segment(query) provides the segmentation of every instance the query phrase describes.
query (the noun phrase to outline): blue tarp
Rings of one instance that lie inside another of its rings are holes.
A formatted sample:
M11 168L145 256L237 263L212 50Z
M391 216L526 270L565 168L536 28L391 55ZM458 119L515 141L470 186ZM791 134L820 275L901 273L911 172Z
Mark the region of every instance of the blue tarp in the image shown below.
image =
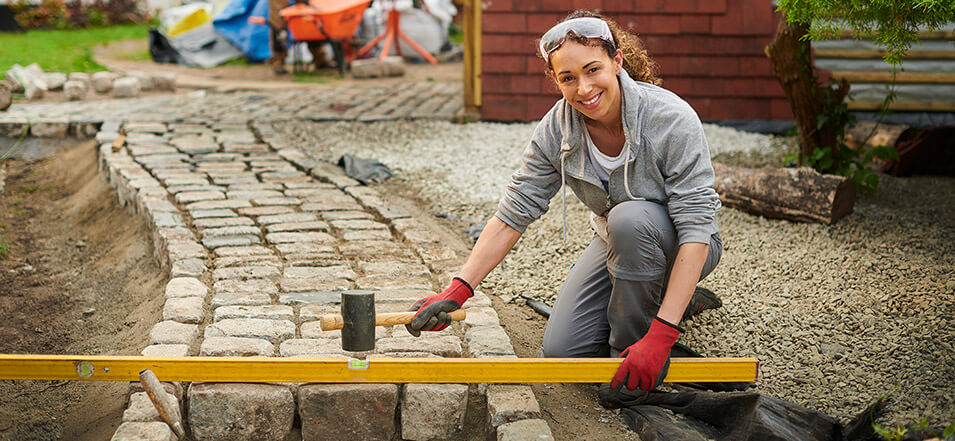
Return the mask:
M270 39L269 35L270 29L267 24L253 24L248 21L249 17L262 17L268 20L269 12L269 0L233 0L213 20L216 31L244 52L250 61L264 61L271 57Z

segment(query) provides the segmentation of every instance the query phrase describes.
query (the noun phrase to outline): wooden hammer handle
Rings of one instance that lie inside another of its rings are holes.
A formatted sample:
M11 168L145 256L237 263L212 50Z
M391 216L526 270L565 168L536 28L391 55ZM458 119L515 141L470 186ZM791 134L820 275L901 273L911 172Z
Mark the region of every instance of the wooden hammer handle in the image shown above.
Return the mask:
M140 372L140 381L147 395L152 402L163 421L167 423L180 441L185 438L185 433L180 415L177 411L174 405L170 402L170 398L166 393L158 379L150 369L145 369Z
M410 312L390 313L376 313L376 326L389 326L410 324L417 311L408 311ZM320 317L320 326L323 331L337 330L343 328L343 319L341 315L337 314L331 314ZM466 317L466 311L462 309L458 309L449 313L453 321L463 321Z

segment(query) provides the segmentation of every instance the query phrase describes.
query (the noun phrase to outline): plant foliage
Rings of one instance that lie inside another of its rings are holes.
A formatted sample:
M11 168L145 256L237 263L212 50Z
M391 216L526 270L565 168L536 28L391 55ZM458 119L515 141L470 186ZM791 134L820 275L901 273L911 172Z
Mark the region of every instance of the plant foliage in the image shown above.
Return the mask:
M94 0L90 1L80 0L41 0L40 5L35 5L29 0L12 0L10 5L15 14L15 19L22 28L28 30L32 29L53 30L81 29L91 27L102 27L123 24L139 24L144 23L149 19L136 0Z

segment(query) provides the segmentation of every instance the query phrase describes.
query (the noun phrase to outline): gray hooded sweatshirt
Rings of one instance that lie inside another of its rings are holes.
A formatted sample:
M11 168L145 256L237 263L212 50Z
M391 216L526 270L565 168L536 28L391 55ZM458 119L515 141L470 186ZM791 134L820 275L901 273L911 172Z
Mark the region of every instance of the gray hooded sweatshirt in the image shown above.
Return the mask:
M666 206L678 235L678 243L710 243L710 236L718 231L716 219L721 203L713 187L714 176L707 144L699 118L689 104L668 90L632 79L622 68L617 78L621 87L622 120L626 137L624 166L611 171L607 193L588 156L584 139L584 116L563 99L559 100L541 120L523 154L523 165L513 175L498 206L497 217L522 234L528 225L547 211L551 199L565 183L596 216L604 217L616 204L630 200L648 200ZM566 206L565 213L565 240L566 236Z

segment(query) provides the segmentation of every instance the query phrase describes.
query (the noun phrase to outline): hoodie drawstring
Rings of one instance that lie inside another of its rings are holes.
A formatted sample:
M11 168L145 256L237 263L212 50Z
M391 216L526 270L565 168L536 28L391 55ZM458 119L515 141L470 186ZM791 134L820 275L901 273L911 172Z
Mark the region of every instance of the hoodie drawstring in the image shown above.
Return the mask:
M566 251L567 228L566 215L566 190L565 167L564 162L566 154L566 151L562 151L560 156L561 168L561 182L562 194L561 198L562 208L562 216L563 220L562 224L563 230L563 239L562 250Z

